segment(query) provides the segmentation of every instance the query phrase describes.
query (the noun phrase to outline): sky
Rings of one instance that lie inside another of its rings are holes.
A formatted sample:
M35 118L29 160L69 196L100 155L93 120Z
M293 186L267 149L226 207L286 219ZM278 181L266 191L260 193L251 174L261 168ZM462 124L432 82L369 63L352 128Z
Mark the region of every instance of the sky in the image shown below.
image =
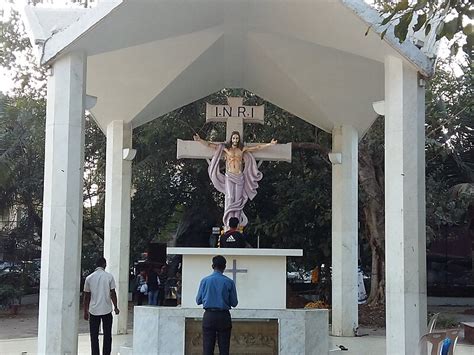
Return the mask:
M10 78L9 74L5 68L1 67L0 68L0 91L4 93L8 91L13 85L13 83ZM6 0L0 0L0 18L3 20L7 15L7 11L10 5L8 4Z
M2 92L6 92L12 85L12 83L7 74L8 74L5 68L1 67L0 68L0 91ZM0 0L0 17L3 19L6 15L4 12L7 5L5 0Z

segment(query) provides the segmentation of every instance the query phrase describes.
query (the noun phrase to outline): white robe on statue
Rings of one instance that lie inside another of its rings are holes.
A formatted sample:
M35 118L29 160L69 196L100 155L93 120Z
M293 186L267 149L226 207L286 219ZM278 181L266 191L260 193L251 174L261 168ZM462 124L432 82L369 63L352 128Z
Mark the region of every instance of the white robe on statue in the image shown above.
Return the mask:
M219 164L224 148L224 144L220 144L213 156L208 169L209 176L215 188L220 192L224 193L225 197L225 204L223 220L224 225L228 226L230 217L238 217L240 226L247 226L248 220L243 210L248 199L252 200L257 194L258 182L262 179L263 175L258 169L255 159L251 153L247 152L243 153L244 167L243 172L239 174L230 173L222 174L219 169Z

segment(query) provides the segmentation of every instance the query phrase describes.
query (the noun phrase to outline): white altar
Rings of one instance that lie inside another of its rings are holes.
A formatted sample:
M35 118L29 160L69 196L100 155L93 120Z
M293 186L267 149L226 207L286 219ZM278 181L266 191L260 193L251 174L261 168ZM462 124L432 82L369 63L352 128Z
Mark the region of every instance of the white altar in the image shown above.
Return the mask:
M247 320L278 320L278 333L276 341L279 354L303 355L328 353L328 310L310 309L286 309L286 260L288 256L302 256L302 249L273 249L187 248L168 248L166 253L183 255L182 276L182 307L160 307L140 306L134 308L133 354L173 355L185 353L186 333L186 319L201 319L203 314L202 306L196 305L195 299L200 281L204 277L212 273L212 256L222 255L228 260L225 274L235 280L239 302L237 307L231 310L232 320L236 322ZM260 334L251 334L252 339L258 338Z
M246 309L286 309L286 260L288 256L303 256L302 249L263 249L241 248L168 248L167 254L178 254L183 256L182 277L182 307L202 308L196 304L195 299L200 281L204 277L212 273L212 257L216 255L223 255L227 260L227 266L224 274L233 279L236 285L239 303L237 308Z

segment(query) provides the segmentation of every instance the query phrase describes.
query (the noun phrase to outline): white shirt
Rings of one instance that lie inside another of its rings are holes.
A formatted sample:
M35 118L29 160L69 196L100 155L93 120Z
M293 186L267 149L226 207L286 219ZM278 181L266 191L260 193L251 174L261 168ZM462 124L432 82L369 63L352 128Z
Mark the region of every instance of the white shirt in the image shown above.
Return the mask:
M102 268L99 267L85 279L84 292L91 292L91 298L89 308L89 313L96 316L108 314L108 313L112 312L112 304L110 294L111 290L115 289L115 282L113 276Z

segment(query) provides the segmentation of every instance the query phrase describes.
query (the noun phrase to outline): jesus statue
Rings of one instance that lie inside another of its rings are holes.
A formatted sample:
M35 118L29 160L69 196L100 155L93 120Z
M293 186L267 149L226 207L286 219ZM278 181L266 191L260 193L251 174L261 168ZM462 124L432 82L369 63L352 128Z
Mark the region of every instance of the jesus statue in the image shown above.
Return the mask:
M234 217L239 218L239 225L244 228L247 224L248 220L243 211L243 209L248 199L252 200L257 193L258 183L261 179L263 175L258 169L255 159L251 153L252 152L271 146L278 142L273 138L270 143L254 145L255 146L244 146L238 131L233 131L231 135L230 141L224 144L218 144L206 141L200 138L198 134L194 134L194 139L211 148L216 149L208 169L209 176L215 188L220 192L224 193L225 197L225 203L223 221L225 227L229 227L229 218ZM220 172L219 167L219 162L222 157L225 159L225 175Z

